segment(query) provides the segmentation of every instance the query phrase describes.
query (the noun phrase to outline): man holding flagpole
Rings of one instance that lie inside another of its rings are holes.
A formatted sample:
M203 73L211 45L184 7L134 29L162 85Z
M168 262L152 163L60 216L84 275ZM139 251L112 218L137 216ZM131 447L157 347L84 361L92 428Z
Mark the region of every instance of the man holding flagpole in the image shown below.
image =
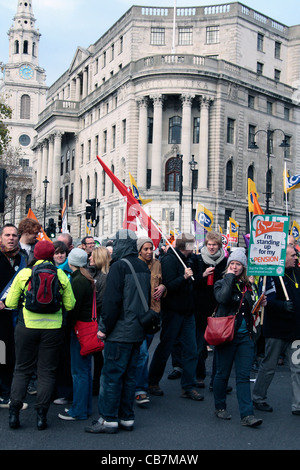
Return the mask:
M149 370L149 393L153 395L159 396L163 395L163 391L159 388L159 383L162 377L169 357L176 341L179 338L181 344L182 358L182 367L183 371L181 377L182 397L198 401L202 401L204 397L197 392L196 386L197 348L196 341L195 318L195 288L197 284L198 272L198 264L193 253L195 245L195 239L192 235L183 233L176 240L176 245L175 250L169 249L167 253L161 260L162 274L162 281L167 290L167 295L161 300L161 308L162 328L160 337L160 341L153 355Z

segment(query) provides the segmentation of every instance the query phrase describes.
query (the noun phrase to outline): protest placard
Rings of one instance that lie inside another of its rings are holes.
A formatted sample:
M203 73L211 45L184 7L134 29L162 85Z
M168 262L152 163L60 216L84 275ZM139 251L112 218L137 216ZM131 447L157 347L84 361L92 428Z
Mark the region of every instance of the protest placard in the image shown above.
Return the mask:
M285 268L286 249L289 231L289 217L277 215L257 215L252 218L250 235L250 239L248 257L248 265L247 274L257 276L283 276Z

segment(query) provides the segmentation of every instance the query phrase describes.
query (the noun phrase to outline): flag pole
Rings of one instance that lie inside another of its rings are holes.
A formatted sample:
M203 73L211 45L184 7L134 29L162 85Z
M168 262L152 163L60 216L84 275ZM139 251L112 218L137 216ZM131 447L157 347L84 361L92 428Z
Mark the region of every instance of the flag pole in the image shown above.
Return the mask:
M288 194L285 182L284 180L284 190L285 194L286 208L286 214L288 217L288 200L287 196ZM284 178L286 179L287 170L286 167L286 161L285 163L285 167Z
M172 245L162 231L154 221L155 220L151 219L153 224L160 234L161 234L162 238L164 238L169 246L173 251L174 253L185 269L187 269L187 267ZM194 280L194 278L192 275L192 280Z

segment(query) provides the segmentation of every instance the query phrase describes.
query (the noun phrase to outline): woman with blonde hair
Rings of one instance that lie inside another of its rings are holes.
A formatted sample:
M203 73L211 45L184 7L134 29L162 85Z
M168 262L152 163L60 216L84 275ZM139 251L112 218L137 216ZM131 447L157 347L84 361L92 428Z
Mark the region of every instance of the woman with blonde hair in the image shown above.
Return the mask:
M86 252L79 248L74 248L70 253L68 257L68 263L72 271L71 277L72 287L76 301L75 307L69 314L71 333L71 342L70 346L71 356L71 371L73 382L73 402L71 408L58 415L60 419L67 420L77 420L87 419L92 413L92 355L81 356L80 351L80 344L74 330L75 325L77 320L85 322L92 321L93 294L95 286L94 280L87 269L88 256Z
M89 271L95 282L96 294L97 316L99 322L102 304L102 299L106 284L107 275L109 271L111 256L109 252L106 247L100 246L94 249L91 254L89 264ZM94 362L93 389L93 394L98 395L99 391L100 377L103 364L103 358L102 351L93 354Z

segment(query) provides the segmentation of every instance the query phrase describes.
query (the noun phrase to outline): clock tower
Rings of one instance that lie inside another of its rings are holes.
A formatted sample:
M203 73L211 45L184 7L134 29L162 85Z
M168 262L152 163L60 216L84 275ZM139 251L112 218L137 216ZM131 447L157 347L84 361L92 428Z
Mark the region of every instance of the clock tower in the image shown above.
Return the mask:
M11 139L11 147L19 149L21 158L27 166L32 167L32 162L33 154L31 146L36 135L34 128L38 120L39 113L44 109L46 102L46 95L47 91L45 70L39 66L39 43L41 35L35 25L36 21L33 12L33 0L17 0L17 12L13 19L15 21L8 31L9 43L9 54L8 63L4 65L3 79L0 83L0 93L4 97L5 101L12 109L12 119L7 122L9 128Z

